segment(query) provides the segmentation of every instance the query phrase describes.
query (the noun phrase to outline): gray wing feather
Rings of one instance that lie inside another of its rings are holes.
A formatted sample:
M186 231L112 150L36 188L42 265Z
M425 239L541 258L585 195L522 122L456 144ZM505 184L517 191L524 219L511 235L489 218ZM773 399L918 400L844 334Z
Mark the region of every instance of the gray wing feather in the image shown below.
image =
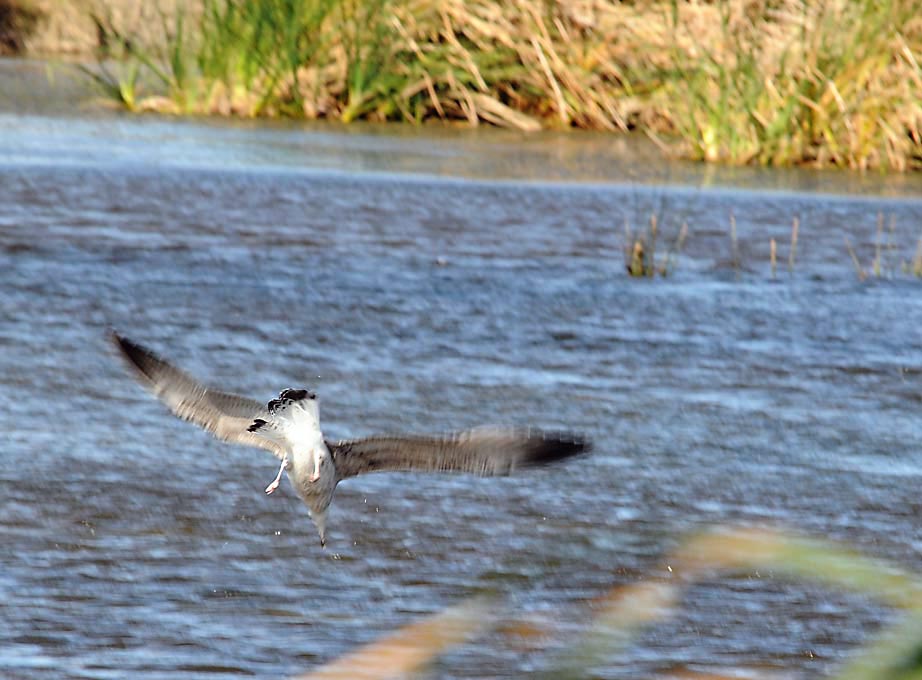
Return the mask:
M258 447L269 451L279 458L283 458L285 453L279 445L272 441L247 430L256 418L268 418L267 407L258 401L234 394L212 390L189 375L146 348L113 332L111 339L144 385L178 417L196 424L213 434L216 438L233 443Z
M487 476L508 475L517 467L530 467L549 463L590 450L591 444L583 437L569 433L547 432L531 429L499 428L480 428L446 435L432 436L377 436L360 439L326 443L332 454L338 478L342 479L366 473L385 471L461 472Z

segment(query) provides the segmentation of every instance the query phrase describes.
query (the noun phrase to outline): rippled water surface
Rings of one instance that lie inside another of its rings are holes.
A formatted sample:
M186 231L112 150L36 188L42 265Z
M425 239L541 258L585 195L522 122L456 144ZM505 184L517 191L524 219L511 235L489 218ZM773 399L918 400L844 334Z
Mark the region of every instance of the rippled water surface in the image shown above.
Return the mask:
M536 621L551 637L524 641L503 630L456 649L436 666L435 677L517 677L548 667L557 651L584 631L591 601L611 588L665 573L664 557L685 535L715 524L773 525L842 540L866 553L922 572L922 283L900 268L913 257L922 227L918 180L798 172L722 171L659 163L606 137L312 128L36 113L9 107L0 117L0 418L0 676L11 678L185 678L280 677L300 672L471 595L491 590L504 595L503 619ZM312 386L320 395L326 435L336 438L389 430L438 431L491 422L531 424L586 432L597 444L593 455L566 465L503 479L393 474L356 478L340 485L330 518L327 550L321 550L306 511L289 487L265 497L277 461L263 452L226 446L173 417L132 381L106 340L111 327L150 345L216 386L268 400L283 386ZM690 589L678 613L596 671L603 677L639 678L678 669L777 668L798 678L828 673L892 616L869 599L760 573L715 578ZM624 274L624 223L640 231L652 210L661 215L661 256L684 220L691 232L669 278L637 281ZM859 282L843 241L846 236L870 271L879 213L883 215L882 277ZM801 221L793 272L787 271L791 222ZM778 240L779 270L771 277L768 243ZM729 236L731 213L737 230L736 255Z

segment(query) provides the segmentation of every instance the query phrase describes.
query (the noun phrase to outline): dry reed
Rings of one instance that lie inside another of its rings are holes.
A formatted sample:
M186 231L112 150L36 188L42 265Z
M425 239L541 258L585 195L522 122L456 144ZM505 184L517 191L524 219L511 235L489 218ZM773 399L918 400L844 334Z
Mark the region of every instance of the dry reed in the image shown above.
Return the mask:
M578 127L609 130L640 129L671 150L692 158L740 163L833 165L904 170L922 166L922 21L918 0L822 0L814 4L795 0L721 0L711 3L622 3L585 0L365 0L361 2L253 0L198 0L186 26L165 26L158 44L141 45L126 28L100 21L101 33L155 77L137 79L135 85L160 80L160 93L123 97L126 87L108 87L108 92L131 108L250 116L271 115L382 120L460 120L474 126L482 122L525 130L543 127Z

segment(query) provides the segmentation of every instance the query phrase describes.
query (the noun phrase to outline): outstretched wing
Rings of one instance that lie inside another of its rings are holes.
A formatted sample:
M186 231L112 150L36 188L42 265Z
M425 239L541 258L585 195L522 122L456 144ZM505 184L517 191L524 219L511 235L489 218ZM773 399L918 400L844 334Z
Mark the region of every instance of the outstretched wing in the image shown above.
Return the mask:
M238 395L212 390L141 345L119 335L112 331L113 342L134 370L141 382L179 418L195 423L210 432L219 439L233 443L258 447L268 450L281 459L285 453L281 446L275 442L248 431L248 427L258 418L266 418L269 412L264 404Z
M480 428L441 436L377 436L360 439L326 443L332 454L338 477L342 479L370 472L392 471L464 472L485 476L509 475L516 467L529 467L546 464L588 451L592 447L587 439L571 433L547 432L531 429L501 428Z

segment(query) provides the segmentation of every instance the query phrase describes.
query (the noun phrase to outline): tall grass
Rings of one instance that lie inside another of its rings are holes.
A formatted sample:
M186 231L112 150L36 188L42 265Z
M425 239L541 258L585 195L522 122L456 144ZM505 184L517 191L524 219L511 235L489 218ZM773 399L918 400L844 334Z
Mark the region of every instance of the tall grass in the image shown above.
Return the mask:
M778 165L795 163L903 170L922 167L922 10L919 0L716 0L708 4L659 0L643 3L566 2L554 0L195 0L163 22L159 38L145 43L99 13L101 32L134 67L147 95L134 98L134 108L245 116L280 115L316 118L422 121L434 118L501 125L530 131L542 127L577 127L610 130L642 129L672 152L701 160ZM120 92L117 74L102 75L114 96Z
M765 2L750 4L717 2L719 30L714 41L700 41L692 51L686 46L697 38L695 22L681 20L686 10L675 3L673 34L685 38L671 41L671 60L659 71L661 107L682 135L688 156L699 159L777 165L805 162L858 168L881 167L903 170L920 163L922 152L922 71L918 61L922 48L922 5L916 0L827 0L819 2Z

